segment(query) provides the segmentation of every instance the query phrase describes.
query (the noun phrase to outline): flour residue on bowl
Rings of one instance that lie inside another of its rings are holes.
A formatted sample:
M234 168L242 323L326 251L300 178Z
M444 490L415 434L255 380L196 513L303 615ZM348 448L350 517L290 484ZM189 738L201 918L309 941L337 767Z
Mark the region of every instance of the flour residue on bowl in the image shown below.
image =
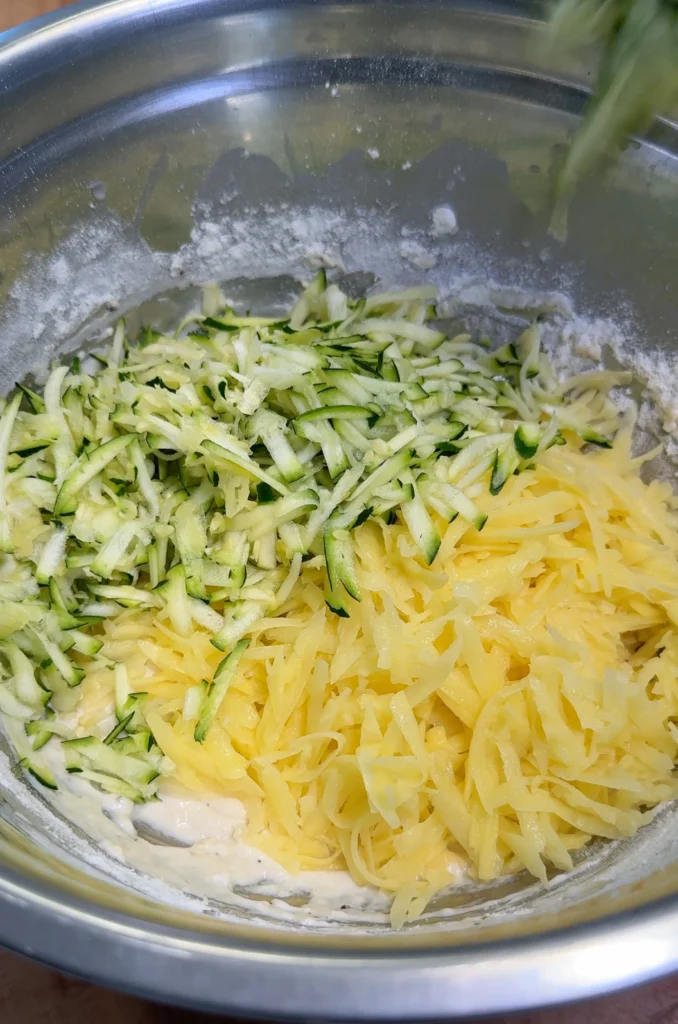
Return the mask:
M5 312L3 329L15 332L18 364L0 383L5 388L22 370L35 369L47 345L49 356L106 328L112 317L175 285L223 280L227 296L241 301L248 288L227 283L271 279L278 275L302 279L320 265L337 274L363 274L388 286L421 282L422 272L440 289L442 314L490 321L509 336L538 312L544 317L544 335L549 353L563 373L605 364L611 358L635 371L647 392L641 398L641 426L655 432L658 425L672 432L678 424L678 367L672 359L634 352L633 328L606 320L577 318L563 289L531 289L527 282L503 283L489 260L456 234L456 211L441 202L429 207L421 224L409 225L386 209L351 209L289 204L242 207L237 215L216 216L212 205L198 205L191 239L174 254L156 253L109 215L75 233L56 256L36 264L22 283L15 285ZM0 777L4 789L31 809L33 835L38 830L88 868L157 899L204 912L258 912L286 922L334 926L355 923L372 927L388 921L386 899L375 891L356 886L344 872L321 872L293 878L271 859L239 841L245 811L238 801L222 798L196 801L176 792L142 808L100 794L69 776L54 802L57 818L39 795L19 783L1 754ZM543 891L534 886L491 903L477 916L528 913L557 908L595 891L640 878L673 856L673 813L668 809L632 843L600 847L568 877L559 877ZM459 916L456 911L441 911L453 927ZM75 837L64 819L72 820L83 832ZM666 445L671 458L678 450L670 437ZM453 267L447 260L448 247L456 247ZM623 861L614 851L623 847Z

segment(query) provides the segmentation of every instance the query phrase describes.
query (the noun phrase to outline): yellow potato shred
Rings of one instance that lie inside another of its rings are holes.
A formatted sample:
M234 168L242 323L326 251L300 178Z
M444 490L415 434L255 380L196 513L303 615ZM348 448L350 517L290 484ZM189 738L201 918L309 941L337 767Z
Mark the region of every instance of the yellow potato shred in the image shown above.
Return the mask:
M458 878L462 869L481 882L524 868L543 881L550 869L571 869L573 853L595 837L628 837L651 818L655 806L678 795L673 773L678 741L678 521L671 489L663 482L643 483L626 434L609 451L585 452L573 440L542 455L534 469L512 477L498 496L491 496L485 479L467 492L490 517L481 533L461 519L436 523L444 541L433 566L425 566L405 526L369 520L354 533L362 602L350 601L350 618L339 618L325 606L321 559L306 563L283 609L259 624L204 744L195 742L189 690L203 679L210 680L222 656L199 628L188 638L175 634L165 613L131 610L106 623L103 656L125 665L133 690L148 692L147 721L160 747L175 766L175 781L196 793L239 797L249 811L245 842L266 852L292 873L316 869L347 869L354 880L393 895L392 920L396 927L419 916L434 895ZM89 664L79 714L81 729L90 730L113 709L114 670Z

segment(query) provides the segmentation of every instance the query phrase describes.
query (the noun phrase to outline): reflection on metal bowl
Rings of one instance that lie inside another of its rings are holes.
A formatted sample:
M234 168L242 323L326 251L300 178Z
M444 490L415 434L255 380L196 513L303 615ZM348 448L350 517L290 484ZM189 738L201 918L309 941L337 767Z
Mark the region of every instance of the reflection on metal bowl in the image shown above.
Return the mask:
M547 57L539 43L538 4L516 0L434 0L277 3L273 0L113 0L100 6L81 5L0 38L0 247L0 390L103 328L118 311L138 307L169 321L192 298L184 283L228 279L229 294L265 308L282 304L311 262L333 263L359 288L378 278L392 285L428 280L472 303L479 281L571 296L575 306L594 316L622 315L641 345L674 346L678 195L676 129L666 120L602 180L584 185L572 206L568 241L561 245L547 235L552 177L584 102L590 67ZM0 801L0 942L57 967L160 1000L247 1015L339 1019L421 1019L499 1012L581 998L661 975L678 967L674 936L678 921L678 843L670 807L633 840L593 849L570 878L556 878L546 890L521 877L440 897L424 922L398 933L352 925L316 929L268 920L256 895L235 909L163 900L161 889L97 851L15 780ZM431 209L452 204L461 230L445 236L431 234ZM503 308L494 311L499 325L520 321L527 311Z

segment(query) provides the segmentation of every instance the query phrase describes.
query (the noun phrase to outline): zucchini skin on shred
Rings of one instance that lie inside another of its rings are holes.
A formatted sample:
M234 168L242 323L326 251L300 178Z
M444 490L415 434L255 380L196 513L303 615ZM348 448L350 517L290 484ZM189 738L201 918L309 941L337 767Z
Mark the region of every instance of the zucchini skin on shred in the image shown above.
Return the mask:
M633 417L619 412L609 392L630 383L630 374L600 372L559 381L542 347L538 323L499 349L467 334L449 337L437 327L434 290L426 286L352 300L318 273L285 318L240 316L210 291L204 310L187 318L171 336L147 328L131 340L121 320L106 355L51 370L42 395L23 386L0 407L0 714L19 763L38 785L58 789L57 750L65 771L116 797L140 803L157 798L167 778L196 793L216 792L242 799L250 814L246 840L292 871L338 868L392 896L393 925L416 919L434 896L464 871L482 881L525 868L544 881L548 867L569 870L573 852L594 837L632 835L659 802L674 797L678 704L678 535L675 499L665 483L643 484L632 448Z

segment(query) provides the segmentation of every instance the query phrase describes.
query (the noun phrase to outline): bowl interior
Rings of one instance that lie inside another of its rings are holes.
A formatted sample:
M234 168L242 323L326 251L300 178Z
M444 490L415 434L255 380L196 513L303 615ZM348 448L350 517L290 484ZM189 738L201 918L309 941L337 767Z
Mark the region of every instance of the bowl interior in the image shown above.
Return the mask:
M585 100L590 65L545 51L531 3L309 3L188 2L120 0L100 7L77 6L59 22L46 21L32 33L0 36L0 117L4 126L0 149L0 393L56 356L102 334L120 311L167 326L195 299L195 284L217 280L231 298L253 309L279 310L313 266L325 265L351 289L432 281L448 299L449 316L511 338L538 308L554 324L567 309L564 295L588 318L612 318L645 356L676 349L676 272L678 268L678 137L671 121L661 122L645 140L634 142L604 178L583 184L571 207L568 240L559 243L547 233L552 182ZM143 880L133 869L107 858L85 835L69 828L4 768L5 797L0 803L0 873L21 889L86 906L106 917L113 910L156 928L184 929L209 941L287 942L291 948L395 950L449 948L545 933L672 895L678 886L678 833L670 807L634 840L595 848L568 879L556 879L547 891L520 877L441 896L424 923L395 936L383 925L332 924L309 938L302 908L291 906L275 924L254 900L227 907L214 900L199 902ZM440 204L454 207L461 230L454 236L434 236L430 212Z

